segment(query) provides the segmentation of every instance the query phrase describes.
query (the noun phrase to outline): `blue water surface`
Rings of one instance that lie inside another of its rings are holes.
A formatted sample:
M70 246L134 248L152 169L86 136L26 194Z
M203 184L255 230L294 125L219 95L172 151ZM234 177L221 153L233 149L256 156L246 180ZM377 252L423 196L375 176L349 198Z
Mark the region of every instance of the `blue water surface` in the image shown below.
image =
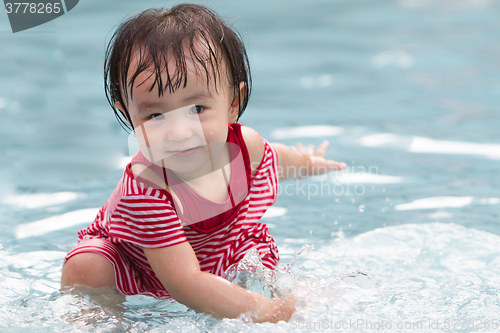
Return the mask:
M218 321L191 311L179 304L136 296L118 300L100 295L94 296L60 293L59 286L63 256L76 244L78 230L87 225L112 192L129 157L128 137L118 124L104 96L102 74L105 46L120 21L149 7L170 6L176 2L154 1L86 1L81 1L71 12L43 25L13 35L6 14L0 15L0 113L3 118L0 133L0 284L0 330L44 332L62 331L199 332L270 332L344 330L437 331L495 331L500 328L500 192L499 162L500 158L500 57L500 3L493 0L351 0L201 1L222 15L242 34L251 61L254 83L250 104L240 122L259 131L267 139L293 146L297 142L316 145L325 139L331 141L327 157L348 163L345 171L280 185L280 198L262 222L267 224L280 249L282 267L271 283L293 288L305 299L289 324L246 324L244 318ZM293 259L295 254L307 244L302 254ZM263 272L256 280L270 277Z

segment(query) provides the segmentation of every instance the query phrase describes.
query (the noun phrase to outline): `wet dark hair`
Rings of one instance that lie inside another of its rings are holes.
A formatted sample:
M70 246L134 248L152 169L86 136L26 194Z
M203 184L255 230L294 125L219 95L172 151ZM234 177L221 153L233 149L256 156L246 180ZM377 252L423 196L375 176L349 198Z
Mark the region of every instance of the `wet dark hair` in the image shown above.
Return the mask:
M180 4L168 9L149 9L123 22L113 35L106 50L104 69L104 76L106 97L122 127L126 130L134 130L127 107L129 91L131 96L135 80L141 72L150 71L154 81L149 90L150 92L157 86L159 97L168 89L170 93L187 85L187 64L186 59L188 55L194 64L197 75L205 74L208 86L212 79L217 90L217 79L225 82L220 74L226 73L230 83L238 97L240 107L238 115L239 120L247 105L251 89L251 76L247 54L240 36L230 28L210 9L202 5L188 4ZM132 58L137 53L139 57L138 64L129 82L129 70ZM245 82L246 88L242 97L239 88L240 82ZM168 62L175 62L175 72L168 71ZM119 101L123 108L123 113L114 105ZM228 68L221 71L223 63ZM166 82L161 76L166 73Z

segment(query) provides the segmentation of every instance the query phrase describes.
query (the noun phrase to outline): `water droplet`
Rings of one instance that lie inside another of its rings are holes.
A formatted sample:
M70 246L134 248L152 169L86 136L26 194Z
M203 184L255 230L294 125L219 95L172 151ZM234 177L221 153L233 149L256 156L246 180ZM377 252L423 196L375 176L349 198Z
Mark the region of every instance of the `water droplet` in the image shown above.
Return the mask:
M335 202L339 203L337 202L340 202L340 200L341 199L337 198L336 197Z
M331 237L336 237L334 236L339 237L335 240L337 241L341 240L345 238L345 234L343 233L342 228L338 228L340 229L336 232L331 232Z
M312 235L313 231L314 230L310 230L309 234Z
M389 202L389 197L386 197L386 202Z
M365 208L365 206L364 205L360 205L358 208L360 212L364 212Z

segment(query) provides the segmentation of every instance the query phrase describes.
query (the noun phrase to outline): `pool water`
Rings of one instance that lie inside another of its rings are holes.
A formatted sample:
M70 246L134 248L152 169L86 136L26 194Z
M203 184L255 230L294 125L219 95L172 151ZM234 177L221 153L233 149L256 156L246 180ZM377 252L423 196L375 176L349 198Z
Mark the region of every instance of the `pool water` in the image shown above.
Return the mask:
M0 112L2 116L0 180L0 331L138 332L271 332L347 330L426 331L495 331L500 328L500 166L500 46L500 4L493 0L339 0L230 2L221 0L203 2L224 16L242 33L252 64L254 87L249 106L240 122L258 130L266 139L292 145L298 142L317 145L326 138L331 142L327 157L348 163L347 170L295 182L282 182L278 201L264 219L280 249L281 263L278 272L267 272L250 253L233 279L245 279L248 288L265 293L271 288L293 291L304 298L290 323L251 324L244 319L216 320L194 312L177 303L136 296L123 298L112 294L63 293L58 290L63 257L76 243L77 231L87 225L112 192L129 157L128 137L115 120L103 94L102 68L105 43L122 18L166 2L121 0L101 2L81 1L70 13L41 26L12 35L6 15L0 15Z

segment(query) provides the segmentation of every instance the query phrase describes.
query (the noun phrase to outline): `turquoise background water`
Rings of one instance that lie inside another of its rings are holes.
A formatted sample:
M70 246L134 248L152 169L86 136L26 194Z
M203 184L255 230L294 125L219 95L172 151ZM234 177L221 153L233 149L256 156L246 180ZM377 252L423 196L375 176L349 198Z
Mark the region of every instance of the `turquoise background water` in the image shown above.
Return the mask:
M275 208L263 222L267 223L280 248L283 263L290 263L293 253L308 243L317 248L301 255L294 264L302 276L318 278L329 291L300 311L290 324L250 325L237 320L212 323L180 310L180 319L171 319L176 310L171 305L140 298L130 298L118 310L83 297L58 293L60 268L64 254L76 243L76 231L88 224L94 209L104 204L121 176L128 155L127 134L120 128L103 94L102 70L105 44L118 24L126 17L150 7L169 6L175 2L127 1L81 1L72 11L47 24L13 35L6 14L0 14L0 157L0 237L2 265L0 272L0 327L58 330L114 329L137 330L289 331L300 323L357 319L423 322L456 318L474 319L476 325L500 317L499 203L500 105L500 4L492 0L418 0L210 1L202 2L231 21L244 38L252 65L254 87L249 106L240 122L258 130L266 139L292 145L298 142L317 145L326 138L331 144L327 157L348 163L347 172L282 184L282 191ZM344 276L354 270L368 273L372 284L365 284L362 279Z

